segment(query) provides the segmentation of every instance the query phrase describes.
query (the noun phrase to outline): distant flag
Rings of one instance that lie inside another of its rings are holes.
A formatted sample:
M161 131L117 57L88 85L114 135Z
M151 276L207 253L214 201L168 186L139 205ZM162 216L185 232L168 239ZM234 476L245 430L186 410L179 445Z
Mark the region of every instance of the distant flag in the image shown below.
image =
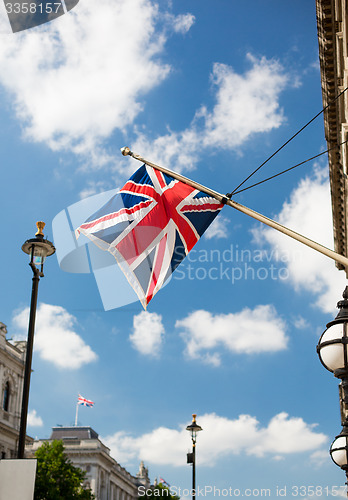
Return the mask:
M85 398L80 395L78 397L78 405L81 405L89 407L93 407L94 403L94 402Z
M170 487L169 483L167 483L164 479L160 477L159 480L160 478L160 483L161 483L166 486Z
M108 251L114 256L130 284L134 289L145 310L150 301L193 247L217 215L223 206L218 200L165 173L144 164L133 175L120 191L115 195L101 208L76 229L76 238L82 233L102 249Z

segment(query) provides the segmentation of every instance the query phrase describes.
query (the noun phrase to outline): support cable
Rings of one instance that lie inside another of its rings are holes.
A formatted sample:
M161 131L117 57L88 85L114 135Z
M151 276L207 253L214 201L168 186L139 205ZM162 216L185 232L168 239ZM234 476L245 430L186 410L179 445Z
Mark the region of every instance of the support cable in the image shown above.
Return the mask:
M348 87L347 87L330 102L318 113L308 122L299 130L291 137L279 148L259 166L235 188L232 192L227 194L228 198L232 198L232 197L243 184L248 180L259 170L271 159L279 152L288 144L298 135L310 124L318 117L331 105L345 92L348 90Z
M234 192L233 194L235 195L245 191L277 177L294 169L298 167L327 153L337 148L337 146L328 149L322 152L293 166L276 174L256 183L245 188ZM348 140L347 140L337 145L340 146L346 144Z

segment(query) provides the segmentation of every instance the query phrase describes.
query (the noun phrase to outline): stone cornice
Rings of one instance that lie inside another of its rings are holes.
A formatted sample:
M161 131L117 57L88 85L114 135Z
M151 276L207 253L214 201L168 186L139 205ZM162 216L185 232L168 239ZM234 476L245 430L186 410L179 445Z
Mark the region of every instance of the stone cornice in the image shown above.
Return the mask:
M343 41L346 37L344 32L347 28L343 14L344 4L343 0L316 0L317 24L323 105L325 108L347 86L346 65L346 56ZM335 251L342 255L347 256L347 233L346 229L347 211L347 193L346 167L344 163L346 156L346 146L337 146L348 138L343 126L346 121L346 98L345 94L327 108L324 113L325 137L329 148L336 148L329 152L329 165ZM339 269L345 269L341 264L336 264Z

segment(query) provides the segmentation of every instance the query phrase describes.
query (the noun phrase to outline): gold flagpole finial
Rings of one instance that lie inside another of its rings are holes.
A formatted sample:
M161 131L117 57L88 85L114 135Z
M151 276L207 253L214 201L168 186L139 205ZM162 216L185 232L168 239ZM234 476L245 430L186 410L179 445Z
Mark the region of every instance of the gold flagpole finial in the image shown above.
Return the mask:
M129 147L124 147L120 149L122 150L121 151L122 155L126 156L128 155L132 155L132 153Z
M36 225L38 230L35 235L36 236L44 236L43 232L42 232L45 226L45 222L41 221L38 221L37 223L36 221Z

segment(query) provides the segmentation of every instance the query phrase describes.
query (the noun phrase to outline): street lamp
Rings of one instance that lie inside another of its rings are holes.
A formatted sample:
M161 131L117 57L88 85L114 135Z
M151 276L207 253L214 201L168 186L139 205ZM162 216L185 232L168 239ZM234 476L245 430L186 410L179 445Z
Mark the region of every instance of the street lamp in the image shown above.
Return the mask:
M337 305L339 311L335 319L327 324L327 328L321 336L317 347L317 351L321 362L326 369L334 373L335 376L342 379L348 377L348 285L343 292L343 300L339 301Z
M196 423L196 414L192 414L192 423L186 427L186 430L190 432L191 433L192 445L192 453L188 453L187 456L187 463L192 464L192 499L194 500L196 494L195 490L196 486L195 475L195 451L197 432L204 430Z
M335 377L341 379L339 388L340 395L341 422L343 427L341 432L335 439L330 448L330 455L335 464L339 466L345 471L348 485L348 286L346 286L343 295L343 299L336 304L339 311L335 319L327 324L327 328L320 337L317 347L317 351L320 361L326 369L333 373Z
M23 389L20 426L17 457L20 459L24 458L25 441L26 433L28 406L31 370L34 334L38 289L38 285L40 277L44 277L43 268L45 258L55 253L55 246L49 241L44 239L43 230L45 223L41 221L36 223L37 231L34 238L27 240L22 246L22 251L30 256L30 260L29 264L33 272L32 285L32 289L29 320L27 345Z
M341 432L335 439L332 444L330 449L330 453L331 457L335 464L341 467L347 474L348 470L348 428L347 424L342 426L344 427Z

